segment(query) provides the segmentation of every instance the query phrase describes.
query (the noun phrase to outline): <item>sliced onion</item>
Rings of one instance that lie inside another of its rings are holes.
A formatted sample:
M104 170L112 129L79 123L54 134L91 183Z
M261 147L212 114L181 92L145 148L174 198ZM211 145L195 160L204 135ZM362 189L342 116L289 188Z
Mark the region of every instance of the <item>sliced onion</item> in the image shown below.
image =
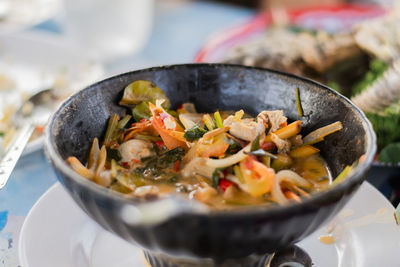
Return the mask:
M195 113L184 113L179 115L179 119L185 128L185 129L189 129L198 124L200 125L203 114Z
M339 121L338 121L331 124L325 126L313 131L303 138L303 143L306 145L310 145L324 140L324 137L337 131L341 130L343 127L341 122Z
M250 145L247 145L247 146L235 154L231 156L221 159L207 159L206 164L206 165L215 169L218 168L223 168L231 166L245 159L248 156L244 153L248 153L250 150Z
M248 192L249 191L247 185L243 183L240 182L238 178L234 175L230 174L228 174L225 178L234 183L242 190L246 192Z
M275 182L273 187L271 193L273 200L277 202L282 205L288 203L289 201L285 196L282 191L280 184L283 180L287 182L292 183L301 187L305 187L306 188L311 187L312 184L293 171L289 170L281 170L276 174L275 178Z

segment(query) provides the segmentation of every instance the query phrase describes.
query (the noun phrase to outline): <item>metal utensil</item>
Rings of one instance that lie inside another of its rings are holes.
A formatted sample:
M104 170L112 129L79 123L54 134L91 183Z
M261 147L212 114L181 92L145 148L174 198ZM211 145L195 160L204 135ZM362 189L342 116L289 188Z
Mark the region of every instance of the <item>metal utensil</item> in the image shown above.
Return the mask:
M24 102L14 115L13 120L16 127L17 131L12 141L8 147L4 155L0 160L0 189L2 189L6 184L17 162L21 156L23 151L36 127L37 126L46 124L54 108L56 101L51 89L47 89L39 92L30 97L27 101Z

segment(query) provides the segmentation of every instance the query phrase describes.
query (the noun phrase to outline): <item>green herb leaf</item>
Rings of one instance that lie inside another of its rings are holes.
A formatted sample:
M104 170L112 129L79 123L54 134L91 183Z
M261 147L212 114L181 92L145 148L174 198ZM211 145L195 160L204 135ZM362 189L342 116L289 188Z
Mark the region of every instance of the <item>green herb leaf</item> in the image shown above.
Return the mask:
M255 151L259 149L260 149L260 135L259 133L253 141L251 145L251 147L250 151Z
M227 138L226 141L229 145L229 146L225 153L228 155L232 155L235 154L242 149L242 146L234 140L230 138Z
M303 109L301 104L300 93L299 89L300 88L296 87L296 101L298 113L300 117L303 117L304 115Z
M378 160L381 162L388 163L396 165L400 162L400 143L394 143L390 144L381 150Z
M117 149L113 149L109 147L106 147L107 155L107 160L110 161L112 160L110 159L113 159L118 162L119 161L120 161L122 157L121 157L120 153Z
M0 137L2 137L6 134L4 132L0 132Z
M215 169L215 170L212 175L212 185L214 188L218 188L219 184L219 180L224 177L222 170L223 172L224 168L219 168Z
M183 137L189 142L192 142L202 137L207 131L202 128L198 125L196 125L191 128L185 131L185 133Z
M181 147L177 147L177 148L167 151L158 155L145 158L142 158L142 161L145 165L145 167L137 168L138 172L146 173L147 176L154 177L166 174L165 173L165 169L172 167L175 162L182 159L185 154L185 150Z

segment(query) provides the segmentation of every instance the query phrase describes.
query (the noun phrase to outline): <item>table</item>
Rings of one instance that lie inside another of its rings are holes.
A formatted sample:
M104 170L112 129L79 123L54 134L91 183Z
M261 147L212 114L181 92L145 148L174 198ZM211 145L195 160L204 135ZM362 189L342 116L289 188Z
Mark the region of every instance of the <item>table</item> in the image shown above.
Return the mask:
M130 70L159 65L192 62L196 53L206 38L214 32L245 21L254 14L254 10L227 5L208 2L176 1L163 1L156 2L155 19L152 34L147 46L139 53L135 55L129 55L117 61L106 65L106 76ZM7 185L0 193L0 266L14 267L19 266L18 259L18 240L21 227L30 209L42 194L57 181L54 172L46 158L43 150L39 150L20 159ZM35 31L45 31L63 35L63 29L57 18L55 18L29 29Z

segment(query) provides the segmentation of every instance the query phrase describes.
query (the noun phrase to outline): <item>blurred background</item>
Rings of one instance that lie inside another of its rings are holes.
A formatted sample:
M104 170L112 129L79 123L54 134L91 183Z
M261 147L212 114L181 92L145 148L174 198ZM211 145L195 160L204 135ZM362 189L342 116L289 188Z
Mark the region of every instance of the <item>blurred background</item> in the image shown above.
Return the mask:
M216 1L177 0L0 0L0 165L7 164L4 156L22 128L15 123L15 112L22 106L27 114L35 108L26 104L29 97L45 89L50 89L58 104L71 94L94 82L119 73L159 65L194 62L223 62L272 68L308 77L325 84L347 96L367 114L378 136L379 153L367 180L377 188L396 206L400 199L400 60L400 4L394 0L318 0L295 1L291 0L222 0ZM36 125L35 130L7 185L0 192L0 240L16 240L25 217L35 202L57 180L44 156L42 134L44 125ZM17 247L4 245L9 248L0 257L5 266L18 266Z

